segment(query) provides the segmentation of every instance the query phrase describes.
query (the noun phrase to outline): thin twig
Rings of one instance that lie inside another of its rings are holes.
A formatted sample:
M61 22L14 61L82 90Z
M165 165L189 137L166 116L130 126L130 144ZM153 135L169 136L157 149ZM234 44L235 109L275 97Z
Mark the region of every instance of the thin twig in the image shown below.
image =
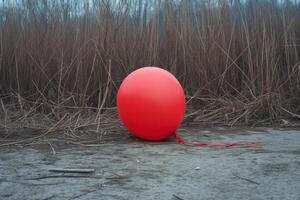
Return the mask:
M178 200L184 200L184 199L180 197L175 194L172 195Z
M78 195L76 195L70 198L70 200L78 198L83 196L97 191L98 190L89 190L91 191L87 191Z
M73 168L74 169L68 168L70 169L66 168L52 168L54 169L50 169L48 170L52 172L56 172L71 173L94 173L95 171L94 169L88 168L77 169Z
M89 176L81 175L46 175L48 176L43 176L31 178L25 179L26 180L40 180L44 179L59 178L88 178L95 179L99 179L100 177Z
M242 177L238 175L233 175L236 177L251 183L259 185L259 183L250 179Z

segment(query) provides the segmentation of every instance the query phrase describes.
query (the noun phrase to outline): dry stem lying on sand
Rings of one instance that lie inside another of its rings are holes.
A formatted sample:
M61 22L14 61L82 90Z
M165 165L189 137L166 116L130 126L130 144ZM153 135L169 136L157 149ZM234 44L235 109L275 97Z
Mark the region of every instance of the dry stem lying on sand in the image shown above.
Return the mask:
M162 66L174 74L182 84L186 92L188 111L184 122L192 124L255 125L259 124L270 125L285 120L284 124L290 125L290 119L299 119L300 103L300 3L287 1L239 1L179 1L157 0L112 1L107 0L95 1L75 1L69 4L67 0L56 1L3 1L0 8L0 127L3 133L19 127L39 130L42 134L36 137L40 139L52 132L62 131L76 139L76 131L87 128L95 132L124 130L117 118L115 106L116 93L122 79L132 71L141 66ZM2 138L1 143L9 143L8 139Z

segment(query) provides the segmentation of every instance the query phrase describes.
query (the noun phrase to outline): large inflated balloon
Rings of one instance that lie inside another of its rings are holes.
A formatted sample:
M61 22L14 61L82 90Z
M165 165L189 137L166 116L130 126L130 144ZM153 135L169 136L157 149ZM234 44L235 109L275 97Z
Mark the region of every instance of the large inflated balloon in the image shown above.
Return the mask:
M119 89L117 97L117 106L119 115L122 121L131 133L140 138L146 140L156 141L165 139L175 133L176 130L179 126L185 114L185 97L184 92L179 82L172 74L165 70L155 67L145 67L137 70L128 75L123 81Z

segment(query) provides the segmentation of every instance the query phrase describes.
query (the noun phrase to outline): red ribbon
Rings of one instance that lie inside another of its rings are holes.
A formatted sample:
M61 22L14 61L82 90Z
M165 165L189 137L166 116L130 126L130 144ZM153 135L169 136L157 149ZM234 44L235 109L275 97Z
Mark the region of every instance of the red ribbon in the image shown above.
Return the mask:
M260 142L256 141L247 142L239 141L231 143L226 143L222 141L215 140L207 142L201 141L195 142L191 144L186 141L182 138L176 133L175 132L174 136L177 141L181 144L185 145L189 145L201 147L205 147L220 148L262 148L262 146Z

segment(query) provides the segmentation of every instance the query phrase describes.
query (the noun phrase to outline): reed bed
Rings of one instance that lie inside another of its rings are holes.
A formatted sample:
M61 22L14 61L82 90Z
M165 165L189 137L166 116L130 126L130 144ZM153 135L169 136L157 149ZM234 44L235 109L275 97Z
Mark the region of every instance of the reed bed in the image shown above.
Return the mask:
M124 130L118 119L116 112L116 92L123 78L135 69L144 66L157 66L167 69L175 75L184 87L187 98L187 111L184 123L191 124L226 125L230 126L245 125L250 126L284 124L300 119L300 7L299 1L252 0L240 1L216 1L126 0L91 0L81 1L63 0L59 1L3 0L0 7L0 128L6 132L17 127L21 128L25 127L40 130L45 135L54 131L65 131L73 133L86 126L99 134L103 129L119 132Z

